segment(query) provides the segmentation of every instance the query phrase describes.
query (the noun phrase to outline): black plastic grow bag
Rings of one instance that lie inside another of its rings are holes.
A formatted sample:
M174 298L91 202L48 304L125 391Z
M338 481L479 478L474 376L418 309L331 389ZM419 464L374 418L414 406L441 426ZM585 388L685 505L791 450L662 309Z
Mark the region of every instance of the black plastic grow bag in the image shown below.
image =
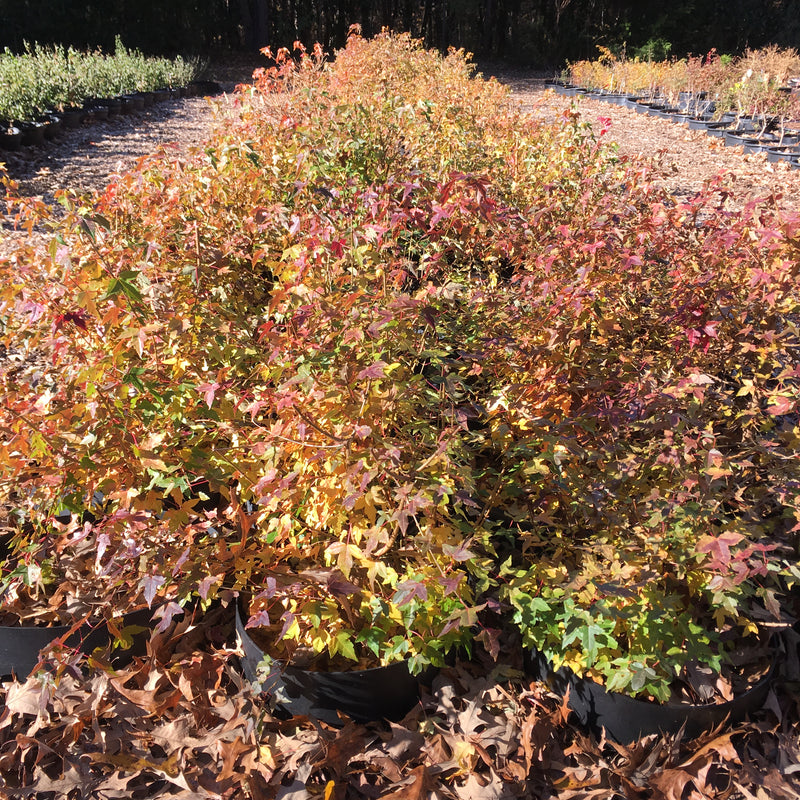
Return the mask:
M27 676L40 660L40 651L52 643L68 634L72 626L61 625L45 627L23 626L0 626L0 676L15 676L22 679ZM118 665L144 653L154 611L147 609L141 609L122 616L116 623L118 627L138 626L144 629L141 635L135 636L133 646L124 650L117 651L113 660ZM99 620L95 627L84 625L65 640L65 646L76 648L87 655L92 653L96 648L106 646L114 639L103 620Z
M778 663L777 649L768 673L748 690L732 700L724 703L699 705L671 703L660 704L609 691L592 680L580 678L565 666L555 672L545 657L538 651L527 657L528 672L531 676L546 683L563 696L568 693L568 706L574 712L580 723L598 736L603 728L607 737L620 744L627 745L649 735L665 733L676 734L682 730L685 738L693 738L726 722L739 722L762 707L773 682Z
M339 711L358 722L388 719L394 721L402 719L419 700L419 679L411 674L406 663L400 662L371 669L336 672L311 671L287 664L275 664L263 681L258 680L257 669L265 654L249 635L245 629L238 607L236 614L236 631L244 653L241 659L242 669L249 682L259 685L261 691L272 696L274 703L290 714L306 716L334 725L343 725Z

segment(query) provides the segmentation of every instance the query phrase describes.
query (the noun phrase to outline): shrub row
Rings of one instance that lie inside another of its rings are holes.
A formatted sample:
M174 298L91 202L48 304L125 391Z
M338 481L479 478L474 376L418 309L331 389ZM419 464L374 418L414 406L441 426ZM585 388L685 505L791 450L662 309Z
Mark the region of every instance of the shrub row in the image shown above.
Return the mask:
M786 593L800 576L791 537L800 524L797 403L800 368L799 222L776 218L755 204L740 215L727 212L713 189L677 206L656 188L640 166L621 163L573 110L551 125L521 115L498 84L476 79L461 53L440 57L404 36L385 35L368 42L356 37L327 65L319 52L293 60L285 50L239 101L237 117L190 160L147 159L90 204L63 197L67 213L47 254L30 245L0 263L3 341L21 365L3 371L0 456L2 502L16 513L15 549L2 574L13 599L44 585L55 609L66 597L127 607L161 600L167 616L191 595L209 599L231 589L249 594L249 625L268 634L275 654L287 658L301 649L334 657L440 664L452 647L481 645L496 654L502 630L515 625L527 645L621 690L666 697L674 677L693 661L719 667L730 646L782 611ZM55 518L64 507L76 512L68 524ZM34 224L42 210L20 208Z
M713 101L717 116L729 110L741 115L758 116L770 115L784 118L800 116L799 96L790 90L800 76L800 57L795 50L771 46L758 50L747 50L743 56L736 58L721 56L713 50L704 57L698 56L679 60L649 61L618 59L605 49L600 58L593 61L580 61L570 65L563 76L576 85L592 90L601 90L651 98L661 97L671 106L678 106L680 97L703 98L707 107Z
M27 47L24 53L15 54L6 49L0 56L0 118L11 122L35 119L46 112L80 105L90 98L110 98L129 93L184 86L197 77L201 69L199 60L170 59L145 56L138 52L126 49L118 38L114 55L106 54L99 51L82 52L70 47L46 47L35 44Z

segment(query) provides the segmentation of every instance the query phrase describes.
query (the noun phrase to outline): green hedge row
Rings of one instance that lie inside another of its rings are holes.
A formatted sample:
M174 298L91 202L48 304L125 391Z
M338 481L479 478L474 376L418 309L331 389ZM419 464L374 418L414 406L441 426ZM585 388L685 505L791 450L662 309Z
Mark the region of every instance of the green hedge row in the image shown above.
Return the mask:
M61 46L47 47L36 44L27 46L24 53L16 54L7 49L0 54L0 119L15 121L32 119L51 109L59 110L82 103L92 97L106 98L139 91L152 91L160 88L181 86L196 78L202 70L202 64L196 59L148 57L137 51L126 49L118 37L114 55L99 51L85 52Z

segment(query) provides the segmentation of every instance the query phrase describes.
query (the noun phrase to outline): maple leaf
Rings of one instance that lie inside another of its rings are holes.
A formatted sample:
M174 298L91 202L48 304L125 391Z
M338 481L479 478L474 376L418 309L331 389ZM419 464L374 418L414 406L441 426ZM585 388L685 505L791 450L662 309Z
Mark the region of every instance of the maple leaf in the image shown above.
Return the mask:
M742 541L744 537L740 534L731 531L727 531L715 537L706 535L699 540L696 548L699 553L709 554L711 557L710 567L715 569L726 568L731 562L731 555L730 548L736 545Z
M201 384L196 387L196 391L202 394L205 402L210 409L213 404L216 392L221 386L221 384L214 382L212 383L207 383Z
M267 627L271 624L269 615L266 609L263 609L250 616L245 626L246 629L258 627Z
M767 408L767 413L774 416L781 416L793 413L797 406L797 401L782 395L778 395L770 398Z
M469 540L464 540L457 545L459 546L452 546L445 543L442 547L442 551L449 557L458 563L462 563L474 558L474 553L468 549L470 542Z
M414 580L409 580L398 583L395 593L392 599L398 605L405 605L415 598L424 603L428 597L427 587L422 582Z
M371 434L372 430L371 426L365 425L358 425L354 427L354 436L358 439L362 440L366 438Z
M356 376L357 380L378 379L384 377L386 369L388 366L387 362L379 359L368 367L360 371Z
M173 601L171 601L157 608L154 614L154 619L161 619L155 629L156 633L162 633L166 631L170 625L174 617L178 615L182 615L186 612L181 606Z
M159 589L165 584L166 579L159 575L146 575L141 580L138 587L142 589L144 598L147 603L148 607L152 607L152 602Z
M215 575L208 575L202 578L198 583L198 587L197 589L198 593L203 600L207 600L210 589L213 585L223 580L224 574L220 573Z

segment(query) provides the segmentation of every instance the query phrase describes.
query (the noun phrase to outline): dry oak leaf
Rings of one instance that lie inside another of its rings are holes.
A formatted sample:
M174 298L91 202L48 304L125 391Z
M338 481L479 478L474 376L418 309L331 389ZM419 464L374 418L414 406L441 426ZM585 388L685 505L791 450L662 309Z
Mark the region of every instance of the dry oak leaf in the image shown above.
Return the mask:
M6 684L6 694L5 705L8 710L15 714L36 716L45 710L46 699L43 703L43 687L40 681L31 678L24 683L13 682Z
M222 767L218 777L220 781L224 781L238 774L236 768L240 757L254 750L253 745L247 744L238 736L231 742L219 741L217 747L220 755L223 759Z
M490 770L489 776L475 774L471 774L464 784L454 787L459 800L509 800L518 796L512 789L511 785L505 783L494 771Z
M402 786L387 794L380 796L380 800L427 800L428 796L429 779L427 769L423 764L414 769Z
M683 794L687 784L693 781L693 776L684 770L680 769L665 769L660 774L656 775L651 778L651 784L662 793L665 800L682 800Z

